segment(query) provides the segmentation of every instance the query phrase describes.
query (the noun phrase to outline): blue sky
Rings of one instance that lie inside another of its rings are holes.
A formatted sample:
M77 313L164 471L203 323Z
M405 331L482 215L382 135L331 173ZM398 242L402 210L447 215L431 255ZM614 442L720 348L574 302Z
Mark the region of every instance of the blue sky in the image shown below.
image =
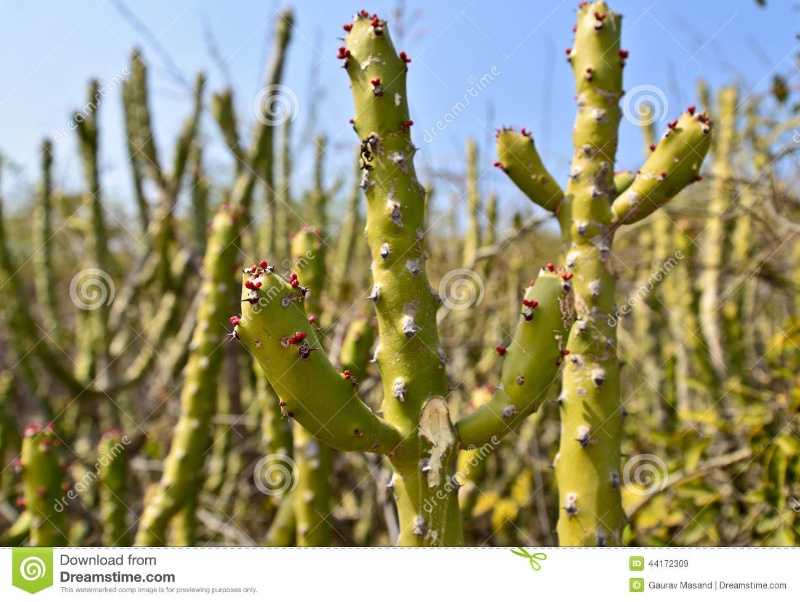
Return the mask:
M67 188L81 186L76 137L66 128L72 111L84 104L86 84L92 76L112 81L129 65L130 47L140 45L151 68L151 101L161 153L169 155L176 134L189 109L190 94L181 79L190 81L201 68L208 74L208 92L233 84L241 122L253 123L253 100L259 91L274 14L284 5L276 2L189 0L127 0L125 5L143 25L134 27L111 0L40 1L4 0L0 25L3 88L0 92L0 150L13 166L2 185L10 201L20 203L38 177L37 152L43 136L63 138L56 146L56 179ZM563 180L571 154L570 138L574 112L572 75L563 52L570 45L576 2L507 1L425 2L405 0L407 31L396 45L410 55L409 91L419 170L428 176L461 173L464 141L473 135L482 147L482 190L496 189L511 207L521 203L520 195L492 165L493 128L503 124L530 128L552 172ZM644 84L659 89L669 105L658 130L696 100L695 85L702 76L715 86L739 81L745 92L768 90L773 72L795 74L799 8L795 0L771 0L764 9L751 0L729 2L676 0L616 0L611 8L623 14L623 47L631 51L624 78L627 91ZM347 122L353 113L347 79L335 57L343 25L361 5L327 0L295 1L295 24L285 82L296 94L295 146L300 153L296 163L296 189L302 189L308 180L311 139L318 130L327 134L331 143L327 173L349 177L355 136ZM107 197L121 203L130 196L121 119L120 90L111 90L101 109L102 175ZM635 169L641 158L641 138L635 127L623 119L618 167ZM205 116L202 134L211 142L208 163L223 184L230 164L213 123ZM434 136L424 136L469 91L471 82L492 73L491 82L472 98L466 110ZM390 29L397 24L391 14L397 0L378 0L362 7L389 18ZM436 187L447 198L458 190L442 183ZM209 49L212 37L217 56Z

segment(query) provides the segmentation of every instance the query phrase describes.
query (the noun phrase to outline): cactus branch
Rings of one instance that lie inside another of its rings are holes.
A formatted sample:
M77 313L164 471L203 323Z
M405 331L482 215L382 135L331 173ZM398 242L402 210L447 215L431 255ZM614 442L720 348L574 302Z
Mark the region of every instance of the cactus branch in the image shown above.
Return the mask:
M456 427L462 447L481 446L495 439L494 444L537 410L545 399L545 395L554 381L563 358L562 352L572 320L572 298L569 274L565 272L557 273L544 268L539 274L534 284L526 289L521 308L521 315L510 345L502 348L503 360L501 383L495 390L491 399L457 422Z

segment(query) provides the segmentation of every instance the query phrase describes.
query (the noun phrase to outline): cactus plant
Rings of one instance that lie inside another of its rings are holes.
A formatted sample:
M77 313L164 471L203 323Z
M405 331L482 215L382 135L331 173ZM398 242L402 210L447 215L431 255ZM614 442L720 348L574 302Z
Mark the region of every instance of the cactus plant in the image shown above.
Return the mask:
M561 225L566 267L574 273L575 319L566 346L570 354L563 376L563 389L560 401L562 425L561 444L555 465L559 489L560 512L558 530L560 545L615 545L621 543L621 532L625 522L620 495L620 453L622 418L616 336L615 276L611 261L612 240L619 227L642 220L699 177L699 170L710 143L711 123L704 113L697 113L693 107L672 123L634 179L618 194L614 173L618 126L621 117L622 75L628 52L620 48L621 16L611 11L604 1L580 4L573 47L566 52L575 77L578 111L573 134L574 154L567 188L563 192L543 166L528 132L501 131L498 135L499 165L526 195L543 208L556 214Z
M440 344L436 322L437 296L426 278L424 234L425 192L415 175L405 82L409 56L395 51L385 21L362 11L346 29L345 44L338 53L351 80L355 109L354 127L361 140L360 166L367 199L366 235L373 261L371 298L377 315L379 342L375 355L383 385L382 419L361 402L350 379L344 378L319 351L322 345L304 307L308 287L296 273L286 281L266 261L245 271L241 319L236 316L234 333L256 358L284 404L283 411L324 443L341 450L366 451L387 455L395 472L393 483L400 519L399 541L403 545L457 545L463 541L455 475L458 446L502 436L537 408L560 363L563 352L559 337L571 320L565 300L571 288L567 274L547 267L524 297L521 318L509 355L506 380L483 410L454 424L447 404L446 355Z

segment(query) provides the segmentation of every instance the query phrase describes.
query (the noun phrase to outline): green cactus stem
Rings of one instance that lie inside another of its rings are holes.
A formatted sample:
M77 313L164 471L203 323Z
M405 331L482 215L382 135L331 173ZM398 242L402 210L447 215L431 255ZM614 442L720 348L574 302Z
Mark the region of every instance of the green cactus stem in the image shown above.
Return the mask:
M140 50L134 49L132 53L132 62L131 76L126 80L123 90L123 98L127 98L126 124L129 138L134 147L130 148L132 163L136 163L159 187L163 187L163 180L158 153L152 126L152 119L149 104L149 96L147 76L147 67Z
M462 540L457 495L450 481L454 470L457 445L445 398L449 392L444 368L445 359L436 328L437 298L426 275L424 241L425 191L415 174L406 81L408 57L395 51L385 20L360 12L346 34L340 55L350 79L355 107L354 127L362 143L362 182L368 202L365 233L372 256L373 299L378 320L379 344L376 354L384 388L383 417L405 437L403 443L390 458L396 474L395 485L400 522L401 545L438 545L459 544Z
M206 235L206 228L208 216L208 208L209 186L206 180L207 175L203 165L202 146L194 145L191 157L192 167L192 183L191 187L192 219L191 229L196 251L201 254L205 253Z
M107 273L109 269L108 235L99 174L99 133L97 116L101 97L98 81L94 80L89 85L87 107L91 108L90 112L78 113L74 117L88 196L87 202L91 212L91 226L89 230L89 243L90 253L87 268ZM108 328L109 305L102 303L97 308L90 310L83 310L80 315L79 340L78 356L76 361L77 375L80 380L87 382L94 378L99 368L98 362L104 359L110 339Z
M486 460L494 449L494 445L490 442L479 447L473 444L469 444L461 448L458 455L456 477L460 485L458 493L462 519L466 526L472 519L472 513L479 496L478 484L486 473ZM469 405L475 411L491 401L494 396L494 390L490 387L479 387L473 389Z
M322 354L311 351L321 346L315 331L308 328L306 313L302 310L302 283L290 284L263 270L249 275L248 281L262 282L270 301L256 313L250 303L243 304L241 323L236 327L244 345L254 354L285 404L285 411L319 439L336 448L389 454L397 475L395 487L401 523L400 542L407 545L440 545L462 541L456 496L448 481L454 468L455 439L444 398L447 391L435 322L435 298L424 273L424 255L419 235L423 230L424 194L414 176L405 83L405 62L396 55L382 20L374 27L370 18L358 17L344 41L352 49L348 68L356 101L355 128L364 142L363 155L368 204L366 232L373 255L374 295L381 341L377 356L384 383L383 419L378 418L358 398L352 383L338 372ZM325 397L308 393L311 388L327 392Z
M60 442L49 425L43 429L38 425L29 425L23 433L23 438L20 467L22 472L24 499L24 506L31 515L30 545L38 547L55 547L68 545L68 526L63 504L59 503L64 493L65 473L57 452Z
M272 250L275 243L277 226L276 213L275 164L274 140L275 124L265 115L262 120L264 127L259 128L259 134L257 143L262 150L257 164L250 163L251 170L256 169L262 174L265 187L265 217L266 227L262 230L261 248ZM275 36L273 43L275 50L271 56L266 75L267 87L264 89L270 91L270 95L263 100L268 104L258 110L271 110L270 104L274 99L270 96L276 94L275 90L281 80L285 62L285 50L290 39L293 26L293 15L290 9L286 9L277 16Z
M359 231L361 224L361 217L359 213L359 203L361 196L361 171L358 164L360 159L360 149L356 148L356 159L354 163L356 168L350 194L348 198L345 217L338 233L338 239L332 273L331 286L336 288L334 300L338 303L346 302L351 297L354 287L354 276L351 272L350 267L358 244L361 239Z
M296 528L294 505L294 492L288 491L282 498L275 516L266 535L264 545L272 547L288 547L294 545Z
M43 312L43 322L48 332L52 331L51 335L56 341L60 341L62 336L61 323L58 311L58 298L56 294L56 282L53 255L54 246L51 241L53 237L52 218L53 209L52 204L52 181L51 174L53 157L51 140L45 140L42 144L41 156L42 160L42 180L37 197L38 201L34 213L35 232L34 237L34 243L37 249L32 258L35 266L35 280L37 296L41 303Z
M465 267L472 264L480 242L481 235L480 220L481 206L478 185L478 156L477 145L474 139L468 139L466 149L466 161L467 169L465 185L465 196L468 207L468 221L464 243L462 263Z
M702 292L699 305L701 330L709 350L709 356L719 381L723 381L728 371L735 369L727 364L728 347L724 331L722 307L725 300L723 293L723 265L730 252L728 237L728 212L735 206L737 193L734 181L735 174L732 161L738 141L738 134L736 125L738 114L738 90L734 87L720 89L717 101L717 112L719 116L719 128L714 144L712 169L714 177L708 211L710 216L703 233L702 248L704 269L700 279L699 287Z
M331 512L331 499L332 489L330 480L332 469L331 449L320 442L301 426L296 425L294 431L294 459L297 466L296 488L293 494L296 531L296 546L331 546L333 532Z
M565 268L573 273L575 323L570 327L560 403L563 432L555 467L559 488L560 513L558 531L560 545L618 545L625 520L619 490L621 424L620 398L616 330L615 275L610 262L612 237L619 226L637 222L657 209L697 178L702 160L709 146L711 125L705 114L695 114L694 106L674 122L632 182L629 177L615 179L614 170L622 91L622 72L628 53L620 48L621 16L610 11L604 1L580 3L574 45L566 54L575 75L578 112L573 132L574 154L564 199L546 174L532 143L513 133L501 131L498 137L499 164L531 199L559 216L566 256Z
M127 524L128 507L125 502L127 495L129 474L127 457L125 449L125 440L118 431L111 430L104 433L97 447L97 460L99 471L99 494L100 512L103 528L103 546L123 546L128 545L128 538L129 528Z
M481 446L493 440L498 441L538 409L545 400L547 391L556 380L559 366L563 361L566 338L573 320L572 275L562 270L544 268L540 271L534 284L526 289L520 309L520 317L511 342L508 347L498 346L497 351L504 358L500 382L491 399L457 422L456 427L462 446Z
M16 520L0 537L0 546L5 547L19 547L30 537L33 520L32 513L26 510L20 513Z
M166 530L169 522L181 508L196 497L202 484L202 470L210 443L210 423L216 407L217 383L223 355L219 345L222 340L221 333L229 304L229 289L232 271L236 266L239 210L225 204L217 213L212 222L207 247L201 305L198 311L198 321L190 346L191 351L186 368L186 376L181 393L181 414L176 425L169 453L164 462L164 469L158 489L154 492L141 517L135 544L154 546L167 544Z
M275 257L284 258L288 257L290 251L288 246L289 234L293 230L295 211L291 193L292 171L292 141L291 137L292 125L292 119L287 119L283 125L280 152L280 176L277 180L275 215Z
M620 195L628 189L634 181L637 175L629 171L619 171L614 174L614 186L616 195Z
M295 272L302 281L304 286L309 289L304 298L304 304L309 315L322 316L323 308L322 302L323 296L323 290L326 284L325 247L322 228L316 228L305 224L293 237L291 243L291 254ZM320 325L318 321L315 326L319 329Z
M322 444L299 423L295 423L293 431L294 459L297 469L294 497L294 513L297 532L296 543L301 546L330 546L334 534L329 516L331 511L331 485L332 461L330 448ZM323 229L304 226L291 240L292 259L296 275L309 290L305 293L304 306L313 315L322 316L322 300L326 277ZM309 328L319 328L321 324L317 321ZM321 173L318 189L321 193Z

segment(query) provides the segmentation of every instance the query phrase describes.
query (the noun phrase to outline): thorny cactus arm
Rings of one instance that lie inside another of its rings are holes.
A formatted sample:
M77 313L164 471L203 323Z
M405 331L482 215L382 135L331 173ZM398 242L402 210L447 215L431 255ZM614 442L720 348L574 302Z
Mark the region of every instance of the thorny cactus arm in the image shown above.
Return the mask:
M648 216L670 200L685 187L699 178L700 168L710 146L710 135L711 125L704 113L696 114L693 106L677 120L672 122L662 138L627 189L615 199L612 205L615 224L633 224Z
M275 252L277 257L287 257L289 252L289 233L294 222L295 210L293 206L291 189L292 175L292 141L291 137L292 125L292 119L286 119L282 129L280 153L280 176L277 180L277 195L275 211Z
M400 442L399 434L360 401L351 382L343 378L321 351L321 343L302 305L302 290L298 281L295 287L274 273L264 260L263 267L248 268L245 273L241 319L233 317L234 332L257 360L282 402L285 415L294 419L327 445L342 450L388 453Z
M547 211L554 213L558 218L563 230L569 227L568 207L564 204L565 196L559 184L546 169L536 149L531 133L523 128L520 134L506 127L496 132L498 161L494 165L503 170L527 197Z
M737 198L736 186L733 181L735 176L731 163L737 145L738 91L735 86L719 90L716 109L720 125L714 146L712 169L714 177L708 210L710 215L703 232L702 245L704 268L700 277L700 287L701 291L699 307L701 330L709 350L709 356L718 381L723 382L728 372L735 371L728 361L728 346L725 340L723 313L721 309L725 302L723 290L723 267L728 246L728 226L726 214L735 203Z
M217 123L227 147L234 157L237 164L237 171L241 171L246 165L246 153L241 144L238 127L236 113L233 106L233 91L229 88L221 92L216 93L212 96L211 107L211 114Z
M463 523L469 523L472 518L472 513L479 496L479 490L477 485L486 473L486 459L492 452L497 441L479 446L473 445L462 446L458 454L456 477L460 485L458 493L460 509ZM473 389L470 400L470 407L474 408L473 414L486 404L490 402L494 395L490 387L480 387Z
M63 486L65 482L65 473L56 451L59 441L49 426L43 429L36 425L30 425L24 430L20 465L23 485L24 503L32 518L30 540L31 546L48 547L67 546L67 523L63 506L59 507L59 501L63 493Z
M322 314L322 303L323 289L326 283L325 246L323 239L323 230L305 224L292 238L291 247L292 262L298 278L309 291L305 293L303 303L309 315L314 315L318 317ZM316 321L316 328L320 327L320 323Z
M239 170L231 192L231 204L235 206L243 205L249 207L255 185L258 178L256 171L257 166L272 162L274 126L267 118L256 124L253 133L247 155L246 163L247 167ZM291 37L293 18L291 10L285 9L276 20L276 28L271 57L265 80L265 88L272 89L280 84L286 52ZM267 183L267 192L271 190L273 185L271 178Z
M444 352L440 345L436 323L437 296L431 288L426 274L424 245L425 193L415 174L406 85L407 66L411 60L404 52L396 54L385 21L362 10L345 28L347 32L339 56L350 79L355 106L354 127L362 143L363 186L367 197L366 235L372 256L373 300L377 314L380 342L375 354L383 381L384 397L382 408L385 419L399 431L405 440L390 457L396 473L395 486L400 522L400 543L406 545L458 545L463 541L457 498L452 482L457 445L445 398L448 394Z
M495 390L491 399L457 422L456 429L462 447L481 446L494 439L499 440L539 408L548 390L556 378L558 367L562 362L565 342L572 320L571 274L562 271L558 272L545 268L539 274L534 284L526 289L521 308L521 315L513 336L513 340L507 348L498 346L498 353L504 358L500 384Z
M91 269L108 271L108 236L103 204L101 198L101 186L99 170L99 136L97 115L101 98L98 80L93 80L89 87L87 106L91 107L91 112L87 114L78 113L75 118L86 186L89 193L88 203L91 211L90 245L91 251ZM94 378L98 369L97 362L106 354L110 338L108 327L109 306L103 302L98 308L90 311L84 309L81 314L80 341L79 357L76 362L77 377L86 382Z
M351 263L354 256L359 238L360 217L359 210L361 171L358 164L360 159L360 149L357 148L357 155L354 162L356 168L351 193L348 198L346 214L338 234L338 240L335 254L336 260L333 267L332 285L336 287L334 302L339 304L349 298L353 287L353 279L350 269Z
M198 144L194 144L191 158L192 166L192 183L190 192L192 208L192 215L191 230L196 252L204 254L205 250L207 233L208 203L210 186L206 180L206 175L203 164L203 154L202 147Z
M34 329L35 322L31 312L31 306L25 292L18 268L9 247L3 211L3 200L0 194L0 279L3 283L4 302L0 307L9 331L16 334L9 341L9 346L27 383L35 389L41 380L35 368L34 355L44 363L55 377L65 385L72 396L98 394L98 390L76 379L71 366L64 365L62 353L54 347L46 337L37 336L38 329ZM0 157L0 175L2 172L2 157ZM48 409L48 414L53 415Z
M330 517L332 488L330 483L332 468L331 450L327 445L323 444L300 425L296 425L294 432L294 459L297 467L296 488L292 493L295 525L296 525L296 546L330 546L333 538L333 530Z
M266 225L262 232L262 248L272 250L275 241L276 227L274 149L274 140L275 124L265 117L259 125L263 126L258 129L258 133L252 142L260 150L258 163L250 163L251 174L255 176L255 171L263 171L265 187L266 217ZM293 25L293 14L290 9L286 9L276 18L276 29L274 41L275 49L272 54L266 77L268 94L263 100L268 104L260 109L267 112L271 111L275 87L281 80L285 62L285 50L290 39Z
M134 193L143 233L148 231L150 216L150 207L144 192L143 178L144 174L143 163L145 159L137 143L139 139L138 101L137 91L132 77L123 81L122 88L122 95L126 143L128 151L128 158L130 162ZM134 60L139 55L134 54Z

